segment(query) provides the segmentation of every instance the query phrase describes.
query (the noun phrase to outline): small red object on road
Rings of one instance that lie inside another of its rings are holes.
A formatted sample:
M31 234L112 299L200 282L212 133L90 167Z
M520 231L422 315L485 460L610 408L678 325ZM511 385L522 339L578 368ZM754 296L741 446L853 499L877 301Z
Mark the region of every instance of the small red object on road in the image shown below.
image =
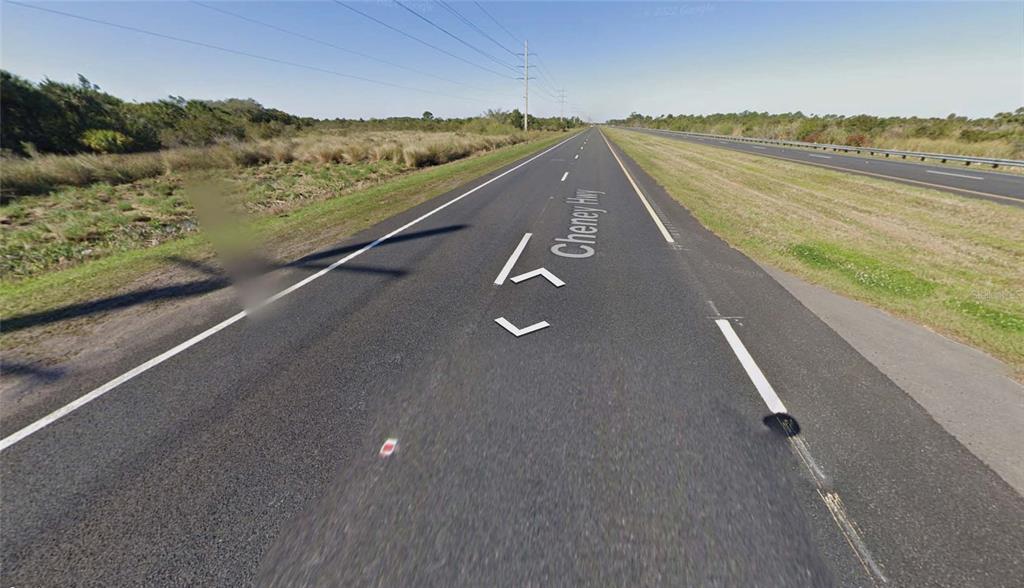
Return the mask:
M398 440L394 438L390 438L385 441L380 450L379 454L381 458L386 458L392 455L397 449L398 444Z

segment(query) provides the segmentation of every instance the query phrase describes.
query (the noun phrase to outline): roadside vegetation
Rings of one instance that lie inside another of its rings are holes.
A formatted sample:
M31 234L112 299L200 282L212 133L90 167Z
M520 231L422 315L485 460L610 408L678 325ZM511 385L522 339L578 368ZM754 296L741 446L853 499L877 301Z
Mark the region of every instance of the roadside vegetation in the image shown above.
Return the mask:
M800 112L779 114L749 112L703 115L666 115L652 116L635 113L624 119L608 122L616 125L735 136L811 142L855 146L868 146L889 149L1013 159L1024 159L1024 106L1012 112L999 113L991 117L973 119L952 114L944 118L895 117L823 115L806 115Z
M47 79L35 83L0 69L0 146L5 157L87 153L99 154L147 152L183 147L202 147L228 142L258 141L275 138L290 138L311 130L318 130L337 135L350 132L412 130L431 132L463 132L477 134L508 134L522 129L523 117L519 111L490 110L478 117L443 119L426 110L420 117L399 117L384 119L341 119L321 120L293 115L277 109L266 107L251 99L199 100L173 96L150 102L128 102L102 91L100 87L80 74L77 83L65 83ZM578 118L531 118L529 127L534 130L563 130L583 125Z
M214 176L228 181L235 205L251 217L288 212L311 203L343 195L416 169L442 164L540 138L545 130L562 131L583 124L577 119L531 119L535 133L522 133L522 113L491 110L476 118L441 119L426 111L419 117L361 120L317 120L293 115L243 99L208 101L172 97L154 102L130 103L102 91L98 86L81 76L75 85L47 80L36 84L2 70L2 157L0 168L0 281L9 282L103 258L117 252L156 246L199 230L194 205L182 187L194 180Z
M253 192L242 190L237 191L247 209L256 201L261 212L247 217L247 237L259 246L258 256L270 263L287 262L329 245L385 219L565 138L563 133L537 133L526 140L446 164L405 171L392 162L380 162L379 167L298 163L247 168L242 177L228 182L259 187ZM177 219L168 224L179 229L155 231L152 241L139 241L132 237L121 247L112 247L103 254L30 272L25 276L10 276L0 282L0 314L5 320L42 313L53 316L36 329L5 331L3 339L8 349L31 347L33 355L48 357L46 348L36 345L38 338L81 328L82 322L93 320L93 313L74 320L60 319L62 309L93 303L111 295L125 296L140 287L151 288L181 279L180 270L183 265L208 264L217 265L217 257L207 236L187 223L193 213L187 204L179 203L167 214ZM179 184L163 178L120 187L127 191L151 193L161 189L177 192ZM396 173L382 171L391 166ZM169 207L172 200L161 200Z
M14 347L36 336L25 332L11 333L12 319L46 312L45 332L61 332L61 309L93 304L105 296L128 296L141 285L147 288L180 278L180 263L205 262L215 258L208 224L243 225L269 263L285 262L314 251L564 137L562 132L584 124L578 119L530 119L531 133L521 132L522 113L491 110L475 118L441 119L426 111L418 117L360 120L316 120L265 107L252 100L187 100L176 96L153 102L129 103L108 94L82 76L75 85L46 80L37 84L0 70L2 149L0 153L0 314L8 324L3 340ZM196 186L215 186L215 199ZM216 199L214 217L203 208Z
M917 322L986 351L1009 363L1021 378L1024 374L1024 238L1024 209L868 177L682 142L618 129L604 129L608 136L687 208L705 226L754 259Z

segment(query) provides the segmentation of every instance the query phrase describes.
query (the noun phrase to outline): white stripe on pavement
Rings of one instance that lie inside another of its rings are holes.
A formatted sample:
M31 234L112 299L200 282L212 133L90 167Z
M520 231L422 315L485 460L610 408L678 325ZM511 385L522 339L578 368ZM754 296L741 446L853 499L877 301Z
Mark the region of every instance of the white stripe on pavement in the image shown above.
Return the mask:
M831 156L815 154L808 154L810 158L811 157L826 159L831 159L832 157Z
M947 172L932 170L926 170L927 173L956 177L977 180L984 180L985 178L983 177Z
M715 322L722 332L750 379L773 414L787 413L787 409L779 398L770 384L733 329L729 320L716 318Z
M644 195L639 188L618 156L612 148L609 141L602 133L601 135L613 156L620 166L625 175L648 212L656 224L666 241L674 244L674 240L661 220L657 215Z
M383 243L404 231L486 186L523 167L578 136L574 135L467 191L335 262L325 268L270 297L252 309L240 312L180 344L113 379L73 401L0 440L0 451L4 451L20 441L105 394L115 388L237 322L252 312L272 303L316 280L351 260Z
M501 270L494 282L495 285L502 285L517 261L532 235L532 233L525 233L523 237Z

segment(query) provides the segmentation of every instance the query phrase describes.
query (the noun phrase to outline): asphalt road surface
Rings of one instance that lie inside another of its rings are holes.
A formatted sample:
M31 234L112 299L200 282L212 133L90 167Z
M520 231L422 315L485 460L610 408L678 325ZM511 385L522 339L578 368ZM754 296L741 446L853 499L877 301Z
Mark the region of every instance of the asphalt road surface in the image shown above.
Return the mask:
M749 260L706 231L620 153L641 197L597 129L589 129L542 153L410 210L324 253L322 268L296 268L286 277L299 286L251 317L224 308L225 322L198 336L191 326L159 350L141 349L122 368L143 367L105 387L118 373L83 375L72 398L94 391L77 409L18 434L58 405L3 422L2 585L537 586L587 585L742 586L1014 586L1024 577L1024 500L926 414L924 410Z
M893 158L864 157L833 152L764 145L706 137L698 137L671 131L633 128L629 130L763 156L772 157L902 182L914 185L936 188L965 196L982 198L995 202L1019 206L1024 206L1024 174L1017 174L989 171L981 167L953 166L911 162Z

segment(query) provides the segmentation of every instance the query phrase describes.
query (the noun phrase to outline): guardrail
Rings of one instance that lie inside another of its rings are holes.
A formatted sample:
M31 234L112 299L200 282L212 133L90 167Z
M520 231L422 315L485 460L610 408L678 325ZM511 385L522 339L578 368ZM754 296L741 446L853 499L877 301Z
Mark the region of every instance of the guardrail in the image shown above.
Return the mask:
M963 162L967 167L972 164L991 165L994 169L1000 166L1015 167L1024 167L1024 160L990 158L908 151L890 150L871 147L863 147L768 139L720 135L639 127L626 127L651 131L750 143L757 143L847 152L864 153L871 155L897 156L903 159L914 158L923 161L929 159L938 160L943 163L950 162Z

